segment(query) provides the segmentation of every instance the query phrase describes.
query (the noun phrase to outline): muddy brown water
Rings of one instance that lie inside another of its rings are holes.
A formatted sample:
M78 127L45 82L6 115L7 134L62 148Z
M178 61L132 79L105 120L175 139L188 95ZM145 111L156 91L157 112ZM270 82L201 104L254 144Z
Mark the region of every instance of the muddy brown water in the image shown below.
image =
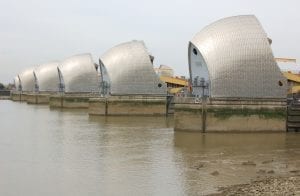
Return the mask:
M173 131L173 119L162 117L110 117L88 116L86 110L53 110L46 106L28 105L28 104L9 101L0 101L0 195L16 196L21 195L68 195L73 196L82 195L201 195L212 193L216 191L218 187L242 183L247 183L254 179L270 175L287 175L300 169L300 134L294 133L279 133L241 134L221 133L209 134L178 132Z

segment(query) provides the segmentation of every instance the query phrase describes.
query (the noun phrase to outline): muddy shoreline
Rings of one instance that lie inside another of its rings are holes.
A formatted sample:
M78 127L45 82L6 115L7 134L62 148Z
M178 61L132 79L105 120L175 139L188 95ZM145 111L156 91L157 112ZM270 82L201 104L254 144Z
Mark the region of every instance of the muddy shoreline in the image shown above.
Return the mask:
M267 176L262 179L254 180L249 183L245 184L241 184L233 185L225 187L221 187L218 189L218 193L210 194L208 196L239 195L285 195L285 196L289 195L291 196L296 195L300 195L300 171L299 174L295 174L288 176Z

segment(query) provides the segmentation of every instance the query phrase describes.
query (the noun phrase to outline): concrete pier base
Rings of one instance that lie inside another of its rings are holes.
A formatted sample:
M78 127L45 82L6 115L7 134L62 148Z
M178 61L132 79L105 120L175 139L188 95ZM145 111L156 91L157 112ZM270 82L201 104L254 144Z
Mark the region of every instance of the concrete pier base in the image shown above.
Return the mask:
M38 94L26 94L26 102L29 104L47 104L49 103L49 99L51 95L50 93L46 94L48 93L40 93Z
M98 96L94 94L66 94L64 95L54 95L50 96L49 101L49 106L55 108L85 108L85 109L89 108L89 99Z
M11 95L11 100L16 101L26 102L27 100L27 93L23 92L12 92Z
M166 106L167 100L166 102L166 97L134 96L113 96L106 98L93 98L89 100L89 115L96 115L119 116L123 115L130 116L140 115L145 116L149 116L166 115L166 110L167 110Z
M283 100L210 100L204 103L196 101L192 102L191 99L187 101L180 101L175 104L175 112L174 116L175 120L175 131L186 131L209 132L224 132L228 131L233 132L282 132L286 131L286 102Z
M12 92L11 95L11 100L16 101L23 101L28 103L29 104L47 104L49 103L49 99L51 95L51 93L28 93L22 92L24 93L18 92Z
M22 103L23 102L27 102L28 96L28 94L26 93L22 93L21 98Z
M11 95L11 100L14 101L21 101L21 96L22 96L21 92L12 92Z

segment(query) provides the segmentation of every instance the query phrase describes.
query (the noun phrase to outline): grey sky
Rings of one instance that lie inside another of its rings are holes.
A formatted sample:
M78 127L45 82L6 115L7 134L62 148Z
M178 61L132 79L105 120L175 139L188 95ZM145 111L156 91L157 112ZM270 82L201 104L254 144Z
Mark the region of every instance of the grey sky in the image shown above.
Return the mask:
M0 75L0 82L11 82L14 76L25 68L54 60L60 60L76 54L91 52L95 61L108 49L117 44L135 39L144 40L148 49L155 57L155 65L164 64L172 66L177 75L188 75L187 46L192 37L205 26L221 18L235 15L248 14L254 14L259 19L268 35L273 39L272 49L276 57L295 57L300 62L300 0L229 0L225 1L217 0L153 0L149 1L135 0L75 0L71 1L55 0L0 0L0 64L1 68Z

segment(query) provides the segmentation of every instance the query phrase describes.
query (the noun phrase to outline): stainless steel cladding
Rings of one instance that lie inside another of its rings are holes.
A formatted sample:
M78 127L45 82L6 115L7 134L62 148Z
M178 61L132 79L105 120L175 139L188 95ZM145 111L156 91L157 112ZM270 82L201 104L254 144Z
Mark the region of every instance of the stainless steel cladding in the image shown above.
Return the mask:
M21 88L23 92L34 92L35 90L35 80L33 72L34 69L32 68L30 68L26 70L19 74L20 84L21 82Z
M59 83L58 70L59 62L51 62L49 63L43 64L39 66L34 70L34 74L36 78L36 85L35 83L36 89L40 92L58 92L59 90L59 86L58 88Z
M15 76L14 81L15 88L14 91L21 91L22 89L21 90L21 85L20 81L19 76Z
M286 92L287 86L286 81L275 61L267 36L257 18L252 15L230 17L220 20L206 27L193 38L189 45L189 65L191 82L194 87L192 92L196 95L201 96L203 92L212 97L222 97L261 98L282 98L286 97Z
M105 67L109 77L110 83L110 93L113 95L139 94L140 95L165 95L167 91L165 83L161 82L155 72L151 61L151 57L146 48L143 41L133 41L125 43L116 46L109 50L100 58L102 62Z
M61 63L58 68L61 75L60 76L60 82L64 87L64 91L67 93L75 93L79 92L90 93L99 93L99 80L97 72L94 63L90 54L83 54L74 56L68 58Z

